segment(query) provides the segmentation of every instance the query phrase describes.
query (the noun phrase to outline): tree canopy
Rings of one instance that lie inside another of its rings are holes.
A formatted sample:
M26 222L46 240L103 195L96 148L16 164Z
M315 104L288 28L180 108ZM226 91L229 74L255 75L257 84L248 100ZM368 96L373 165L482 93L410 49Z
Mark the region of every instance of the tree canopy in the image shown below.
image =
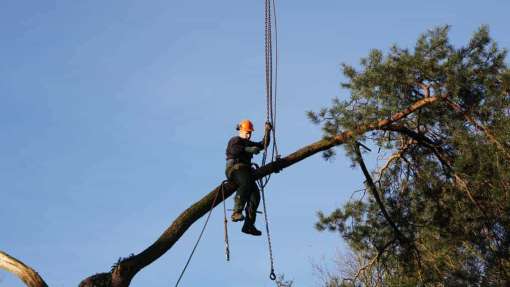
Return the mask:
M348 80L342 86L350 90L350 99L343 101L335 99L330 107L308 114L311 120L322 127L326 138L332 137L345 130L355 130L360 126L396 113L419 99L440 96L444 100L423 108L399 121L376 130L358 134L345 147L346 154L363 170L365 164L358 143L374 146L379 160L384 159L372 172L364 172L367 189L329 215L319 212L318 230L338 231L355 253L364 258L365 264L349 278L344 274L330 280L331 286L383 286L442 286L507 286L510 281L510 71L505 63L506 50L499 48L485 25L476 31L467 45L456 48L448 38L449 26L442 26L424 33L417 41L413 50L394 46L385 54L380 50L373 50L362 60L359 68L343 64L343 72ZM328 159L335 155L335 150L330 149L324 155Z

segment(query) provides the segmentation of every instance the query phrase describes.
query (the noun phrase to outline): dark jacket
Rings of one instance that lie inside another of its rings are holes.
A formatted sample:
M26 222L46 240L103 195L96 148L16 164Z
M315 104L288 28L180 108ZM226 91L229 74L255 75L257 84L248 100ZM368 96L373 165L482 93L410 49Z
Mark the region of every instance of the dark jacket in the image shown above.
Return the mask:
M227 146L226 153L226 159L229 160L233 159L236 163L240 163L251 164L251 160L254 155L245 151L245 147L249 147L256 146L260 148L260 149L264 149L264 140L258 142L254 142L247 139L244 139L238 136L235 136L230 139ZM270 140L269 133L266 134L268 145Z

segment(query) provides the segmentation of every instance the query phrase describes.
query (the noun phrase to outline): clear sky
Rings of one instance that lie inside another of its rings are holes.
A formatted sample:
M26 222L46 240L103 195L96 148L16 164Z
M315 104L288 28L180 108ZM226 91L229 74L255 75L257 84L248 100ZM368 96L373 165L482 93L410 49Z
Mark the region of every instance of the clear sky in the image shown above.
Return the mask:
M224 180L224 150L238 120L248 117L255 122L255 138L260 138L265 116L263 38L263 1L133 1L50 1L0 0L0 248L38 270L50 286L75 286L87 276L108 270L119 257L139 252L152 243L179 213ZM509 20L510 2L505 0L471 1L374 1L319 1L279 0L278 4L280 57L278 119L280 151L285 155L320 138L322 133L306 119L305 112L328 105L333 97L346 98L348 91L339 89L342 62L356 65L373 48L386 49L394 43L411 48L419 34L437 25L450 24L452 42L463 45L481 24L488 24L494 37L502 47L510 47ZM312 263L328 262L344 246L338 234L315 232L316 210L330 211L348 199L353 191L362 187L363 178L360 171L352 169L341 151L334 163L324 162L319 155L306 160L273 177L268 189L269 210L277 272L295 281L295 286L314 286L319 280L313 273ZM265 238L250 237L240 233L240 224L229 223L232 261L224 261L222 211L217 208L181 286L271 286ZM132 286L173 286L201 227L200 219L170 251L135 277ZM24 286L18 279L0 270L0 286ZM263 221L259 219L258 227L263 230Z

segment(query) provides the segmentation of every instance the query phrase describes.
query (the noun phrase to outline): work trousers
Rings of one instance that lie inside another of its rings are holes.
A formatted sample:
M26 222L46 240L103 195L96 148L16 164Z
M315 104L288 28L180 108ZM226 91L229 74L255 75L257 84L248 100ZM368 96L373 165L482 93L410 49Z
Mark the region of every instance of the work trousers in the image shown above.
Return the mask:
M241 212L245 208L246 220L248 224L254 224L256 219L257 210L260 202L260 192L253 176L251 167L246 164L238 164L234 166L227 166L227 178L235 183L238 187L234 200L235 201L234 212Z

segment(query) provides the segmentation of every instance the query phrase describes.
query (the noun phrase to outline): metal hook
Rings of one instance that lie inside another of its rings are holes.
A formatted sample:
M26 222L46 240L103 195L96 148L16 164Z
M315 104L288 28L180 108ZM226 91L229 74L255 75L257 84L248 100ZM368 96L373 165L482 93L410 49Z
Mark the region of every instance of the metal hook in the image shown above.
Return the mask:
M272 271L271 269L271 272L269 278L273 281L277 280L276 279L276 276L273 269Z

